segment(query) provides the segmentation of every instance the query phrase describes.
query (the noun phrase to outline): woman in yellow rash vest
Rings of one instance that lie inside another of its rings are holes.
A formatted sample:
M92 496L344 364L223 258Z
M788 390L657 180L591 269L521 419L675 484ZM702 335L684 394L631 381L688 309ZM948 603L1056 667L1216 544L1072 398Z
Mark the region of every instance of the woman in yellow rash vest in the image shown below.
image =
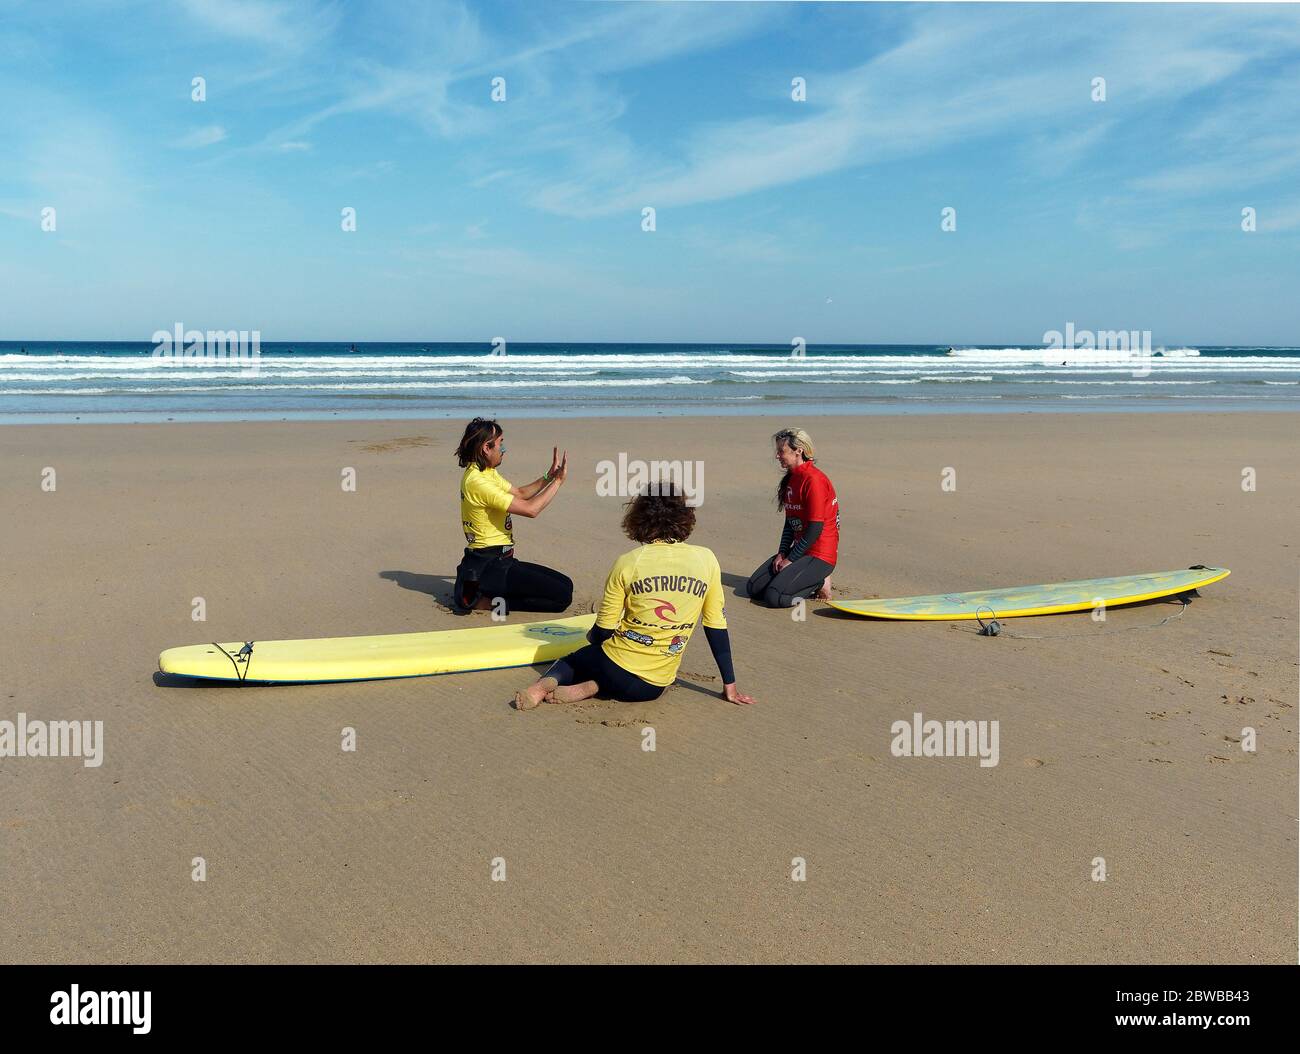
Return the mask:
M657 698L674 680L686 646L696 626L701 622L724 683L723 698L742 705L756 701L737 690L724 614L720 566L711 549L685 543L695 526L695 512L674 488L665 488L666 492L642 494L627 504L622 530L640 546L616 559L606 580L602 602L587 646L557 662L535 684L515 694L516 709L532 709L541 702L572 703L602 693L623 701L647 701Z
M561 456L555 448L550 469L535 481L516 488L497 472L506 454L503 432L498 422L478 417L468 424L455 454L464 470L460 487L461 518L467 544L453 590L453 610L459 614L492 607L495 600L503 600L507 610L562 612L572 601L572 581L566 575L541 565L514 559L513 515L535 518L548 506L567 477L567 451Z

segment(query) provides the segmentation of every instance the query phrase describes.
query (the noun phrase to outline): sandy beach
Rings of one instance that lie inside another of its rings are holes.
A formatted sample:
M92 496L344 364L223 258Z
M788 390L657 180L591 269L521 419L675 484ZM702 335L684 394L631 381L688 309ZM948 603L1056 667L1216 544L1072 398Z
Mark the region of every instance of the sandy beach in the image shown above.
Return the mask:
M1292 413L868 417L506 420L506 477L522 483L542 473L554 444L570 449L571 479L543 517L516 525L520 556L565 570L575 581L574 613L591 610L610 562L631 545L618 532L622 499L596 494L597 462L618 457L703 460L703 498L695 537L721 560L739 685L760 700L753 708L724 703L705 641L692 641L676 685L652 704L596 702L517 713L507 703L531 669L357 684L256 688L155 683L157 653L183 643L451 630L489 618L457 619L442 606L461 548L454 449L460 421L13 426L2 429L4 718L103 720L103 765L66 758L0 759L0 945L8 962L1294 962L1296 951L1297 650L1300 440ZM1015 620L1012 631L1061 639L980 638L969 623L884 623L841 618L815 603L803 622L732 595L780 537L768 435L793 422L809 428L840 498L843 544L834 583L841 597L926 594L1216 564L1233 571L1172 623L1147 629L1177 608L1159 603L1110 612L1102 634L1086 614ZM890 724L920 711L926 718L1000 721L1000 762L892 756ZM356 752L339 749L344 728L356 729ZM806 860L807 881L791 881L792 859ZM191 880L194 857L206 860L207 881ZM204 598L206 622L191 620L193 599Z

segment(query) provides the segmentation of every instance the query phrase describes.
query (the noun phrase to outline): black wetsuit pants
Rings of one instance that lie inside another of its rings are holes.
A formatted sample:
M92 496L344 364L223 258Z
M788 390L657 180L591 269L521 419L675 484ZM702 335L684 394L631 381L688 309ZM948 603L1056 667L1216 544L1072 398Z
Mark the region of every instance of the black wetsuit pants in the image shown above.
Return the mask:
M652 684L620 666L606 655L600 643L593 643L555 662L544 676L554 677L560 685L569 685L591 680L597 683L600 693L625 702L642 702L656 699L665 691L664 687Z
M458 570L456 587L462 600L471 605L477 598L504 599L506 610L556 613L564 611L572 602L573 583L569 577L549 567L519 560L507 555L484 555L482 551L466 550L466 556Z
M825 580L834 571L834 566L818 558L805 555L792 562L778 574L773 574L771 566L773 557L766 560L751 576L748 583L748 595L752 600L770 607L779 608L792 607L797 599L807 598L820 589Z

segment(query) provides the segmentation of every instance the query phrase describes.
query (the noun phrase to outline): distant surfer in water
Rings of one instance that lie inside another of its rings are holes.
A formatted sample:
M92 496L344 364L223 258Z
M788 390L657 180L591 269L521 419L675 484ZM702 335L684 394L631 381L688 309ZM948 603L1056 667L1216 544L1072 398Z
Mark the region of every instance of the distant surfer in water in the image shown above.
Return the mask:
M623 532L640 546L618 557L607 576L600 608L587 646L553 664L544 676L515 695L514 706L524 711L545 703L572 703L602 693L621 701L638 702L656 699L673 683L685 649L696 626L702 623L723 683L722 697L736 704L752 704L755 700L737 689L724 612L720 566L711 549L685 543L695 525L695 510L686 504L684 494L669 485L638 496L628 503L623 520Z
M748 582L748 594L751 599L770 607L789 608L800 598L831 599L831 576L837 560L839 533L839 510L836 492L828 477L814 464L815 450L811 437L803 429L793 428L777 432L773 437L776 461L785 472L777 488L776 502L786 515L778 552L755 571Z
M502 427L495 421L477 417L467 425L455 454L464 471L460 486L461 521L467 543L453 590L453 609L459 614L491 609L496 598L503 599L507 610L561 612L571 604L573 583L566 575L547 567L514 559L513 515L535 518L551 503L567 476L567 451L562 455L554 447L551 467L540 478L516 488L497 472L506 454Z

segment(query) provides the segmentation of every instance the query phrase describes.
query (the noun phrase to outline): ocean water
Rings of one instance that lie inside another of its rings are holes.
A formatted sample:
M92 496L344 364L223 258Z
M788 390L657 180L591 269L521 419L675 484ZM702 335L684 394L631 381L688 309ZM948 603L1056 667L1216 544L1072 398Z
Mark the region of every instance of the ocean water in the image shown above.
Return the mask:
M1150 354L1008 346L812 345L799 357L788 346L689 344L510 344L500 356L487 344L407 343L267 343L254 359L160 359L151 343L38 342L0 341L0 423L271 419L459 417L475 414L509 417L558 416L984 412L1300 410L1300 348L1185 347Z

